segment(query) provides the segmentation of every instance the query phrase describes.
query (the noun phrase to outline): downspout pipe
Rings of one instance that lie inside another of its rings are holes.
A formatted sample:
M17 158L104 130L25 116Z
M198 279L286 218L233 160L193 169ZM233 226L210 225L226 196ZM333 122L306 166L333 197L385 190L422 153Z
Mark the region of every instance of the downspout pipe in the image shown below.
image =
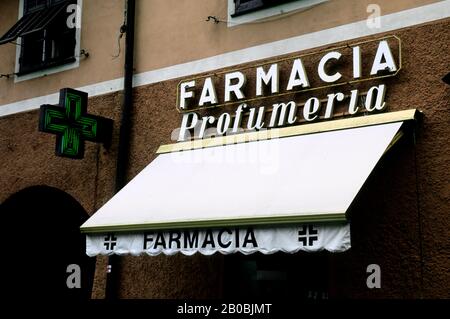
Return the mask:
M126 37L125 40L125 54L124 77L124 94L119 136L116 174L115 183L115 192L120 191L126 185L126 173L129 162L129 146L131 127L131 115L133 108L133 86L134 64L135 21L135 0L127 0L126 5L126 20L124 25ZM114 255L109 258L109 264L106 284L105 299L115 299L117 294L119 263L118 257Z

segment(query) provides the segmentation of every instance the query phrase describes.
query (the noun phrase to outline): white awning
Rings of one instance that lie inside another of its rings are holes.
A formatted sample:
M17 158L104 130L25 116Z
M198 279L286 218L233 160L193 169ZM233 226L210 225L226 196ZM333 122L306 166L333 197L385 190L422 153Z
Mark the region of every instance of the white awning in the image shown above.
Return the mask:
M102 253L100 239L107 234L140 233L139 237L128 236L142 241L142 232L162 230L193 229L246 226L269 225L273 228L304 223L333 222L345 222L347 210L381 157L398 138L403 121L415 119L416 110L410 110L272 130L265 132L238 135L221 139L217 138L199 142L180 143L161 148L158 156L81 227L82 231L99 240L97 247L90 254ZM133 253L132 245L125 245L119 253ZM243 136L251 141L242 143ZM347 227L337 224L338 228Z

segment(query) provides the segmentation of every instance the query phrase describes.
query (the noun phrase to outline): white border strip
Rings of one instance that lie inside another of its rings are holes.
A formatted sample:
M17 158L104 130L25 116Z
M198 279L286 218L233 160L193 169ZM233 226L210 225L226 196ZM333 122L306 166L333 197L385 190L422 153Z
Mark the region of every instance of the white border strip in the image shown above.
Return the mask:
M133 86L136 87L169 80L186 76L210 71L253 61L309 49L320 46L367 36L394 30L433 21L450 17L450 0L445 0L440 2L395 13L387 15L381 17L381 28L369 28L365 20L333 28L260 45L190 62L138 74L134 76ZM58 104L58 93L29 99L0 106L0 117L22 112L36 110L43 104ZM91 97L123 90L123 78L120 78L77 88L88 93Z

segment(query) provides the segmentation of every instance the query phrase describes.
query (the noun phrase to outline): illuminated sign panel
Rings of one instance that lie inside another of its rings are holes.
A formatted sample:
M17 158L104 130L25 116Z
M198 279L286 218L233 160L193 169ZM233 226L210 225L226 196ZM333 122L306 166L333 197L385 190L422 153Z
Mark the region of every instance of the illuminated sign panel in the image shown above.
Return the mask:
M110 141L112 128L112 120L97 116L87 114L87 108L88 94L84 92L74 90L67 88L60 90L60 105L41 105L40 112L39 131L57 135L56 146L56 156L65 157L75 159L82 159L84 156L84 140L100 143L107 143Z

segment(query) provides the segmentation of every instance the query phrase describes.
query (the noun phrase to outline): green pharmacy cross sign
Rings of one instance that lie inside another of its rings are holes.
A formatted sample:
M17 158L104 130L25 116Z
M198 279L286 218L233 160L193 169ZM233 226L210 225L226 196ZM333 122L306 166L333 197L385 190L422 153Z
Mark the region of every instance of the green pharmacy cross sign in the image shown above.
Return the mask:
M59 105L41 105L40 112L39 131L57 135L56 144L56 156L65 157L75 159L82 159L84 156L84 141L90 141L100 143L109 144L111 137L113 120L97 116L87 114L87 108L88 94L83 92L67 88L60 90L60 101Z

